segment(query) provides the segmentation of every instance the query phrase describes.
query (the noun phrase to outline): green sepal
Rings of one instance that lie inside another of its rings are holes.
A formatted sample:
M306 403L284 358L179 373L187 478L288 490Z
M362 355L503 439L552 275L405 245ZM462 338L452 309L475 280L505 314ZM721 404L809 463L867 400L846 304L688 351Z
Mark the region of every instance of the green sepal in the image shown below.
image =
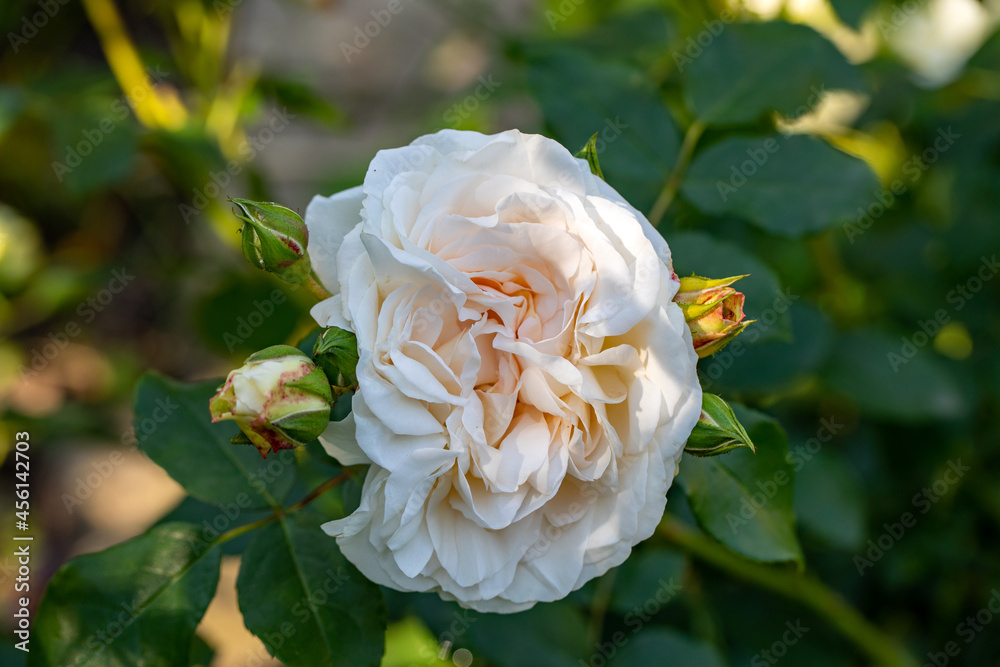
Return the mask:
M598 155L596 144L598 133L595 133L587 142L583 148L575 154L575 157L587 160L591 173L603 180L606 180L599 164Z
M742 447L748 447L751 451L756 452L755 447L744 428L737 419L731 407L721 397L704 392L701 415L685 446L685 452L697 456L714 456L726 453Z
M247 436L241 429L237 434L230 439L229 442L234 445L252 445L256 446Z
M359 358L357 347L357 340L355 334L349 331L335 327L330 327L323 330L317 339L313 351L313 360L326 374L334 388L339 393L343 393L357 386L356 370Z

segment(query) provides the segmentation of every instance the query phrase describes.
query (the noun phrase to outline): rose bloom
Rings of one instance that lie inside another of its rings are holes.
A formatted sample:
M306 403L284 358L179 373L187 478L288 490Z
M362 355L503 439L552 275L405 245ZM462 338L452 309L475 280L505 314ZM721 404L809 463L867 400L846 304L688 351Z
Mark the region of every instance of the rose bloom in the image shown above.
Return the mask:
M643 216L561 145L545 137L509 131L494 135L445 130L375 156L362 186L310 202L306 215L311 263L332 296L311 311L318 323L356 332L360 356L351 418L332 424L320 441L344 465L370 463L359 508L348 517L324 524L347 558L374 582L402 591L432 591L478 611L514 612L560 598L627 559L634 544L650 537L659 522L684 444L700 415L701 394L691 336L673 297L678 288L667 244Z

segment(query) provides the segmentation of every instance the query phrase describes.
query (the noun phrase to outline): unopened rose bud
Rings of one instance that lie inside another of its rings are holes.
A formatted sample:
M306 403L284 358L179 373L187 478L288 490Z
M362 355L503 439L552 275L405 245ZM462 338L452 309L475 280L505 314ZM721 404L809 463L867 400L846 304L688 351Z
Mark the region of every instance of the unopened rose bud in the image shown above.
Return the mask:
M308 242L308 231L301 217L292 210L278 204L234 198L230 200L240 209L237 215L243 222L242 235L243 251L248 260L257 267L274 274L285 281L298 284L308 280L311 272L311 264L306 250Z
M744 322L743 304L745 296L731 287L732 283L747 276L741 275L716 280L695 276L680 278L680 288L673 300L681 307L691 332L695 350L700 358L714 354L720 350L748 326L753 320Z
M330 384L325 374L305 355L294 347L279 345L267 348L250 356L242 367L231 372L226 381L209 403L212 421L231 420L236 422L246 440L234 437L234 442L251 442L266 459L268 451L274 452L303 445L317 438L328 427L333 398Z

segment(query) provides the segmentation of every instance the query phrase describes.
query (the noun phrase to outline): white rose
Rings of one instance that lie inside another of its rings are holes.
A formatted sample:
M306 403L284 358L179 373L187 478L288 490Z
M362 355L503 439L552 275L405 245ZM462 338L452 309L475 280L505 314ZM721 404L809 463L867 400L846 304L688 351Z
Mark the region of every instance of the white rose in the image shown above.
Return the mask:
M371 463L359 508L349 517L324 524L347 557L371 580L402 591L433 591L479 611L513 612L562 597L625 560L634 545L650 536L659 522L683 447L700 414L701 394L691 337L676 303L669 247L642 215L559 144L547 138L510 131L495 135L445 130L375 156L362 186L312 201L306 213L312 265L333 296L313 307L319 325L348 328L357 334L360 357L352 417L332 425L321 442L343 464Z

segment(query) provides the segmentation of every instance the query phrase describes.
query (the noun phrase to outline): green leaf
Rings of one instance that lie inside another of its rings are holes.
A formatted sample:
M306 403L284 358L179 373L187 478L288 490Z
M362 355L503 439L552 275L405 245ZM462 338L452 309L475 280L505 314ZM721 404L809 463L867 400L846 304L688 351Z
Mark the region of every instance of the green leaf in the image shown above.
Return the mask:
M669 629L655 627L643 631L631 638L609 662L610 667L630 667L652 665L668 665L710 667L725 667L726 663L715 648Z
M720 397L706 392L703 396L702 413L685 446L685 452L697 456L714 456L727 453L741 447L748 447L751 451L755 451L754 445L746 431L737 419L731 407Z
M35 622L29 665L40 667L73 665L77 667L125 667L140 665L147 667L187 665L196 628L213 596L218 582L222 550L208 547L196 526L175 523L155 527L145 534L104 551L75 558L61 568L49 583Z
M668 236L675 268L678 275L700 275L723 276L738 274L750 274L739 283L741 292L745 295L744 310L747 320L756 320L730 345L730 351L737 347L762 341L788 338L790 331L788 310L798 297L782 287L777 277L768 265L739 246L718 240L702 232L682 232ZM711 367L714 361L706 360L701 366ZM719 356L727 356L725 349Z
M649 614L645 607L650 600L654 600L660 605L666 605L675 598L683 584L683 578L686 561L683 555L675 551L659 547L648 547L634 554L619 567L616 574L610 608L622 616L632 613L634 618Z
M607 181L636 208L646 211L651 206L676 161L680 142L676 126L657 90L643 72L621 64L599 61L581 52L566 50L538 51L529 55L528 83L539 102L546 122L556 139L565 146L581 146L596 133L595 154L600 154L601 165Z
M328 127L336 127L344 122L344 113L309 86L304 83L265 76L258 80L257 87L260 92L297 115L300 114L315 120Z
M254 448L233 446L229 441L238 427L228 422L210 423L208 402L222 381L218 380L192 384L184 384L156 374L147 374L139 381L135 398L136 431L140 447L156 463L162 467L194 497L209 503L251 509L278 505L292 487L295 477L294 454L282 453L265 461Z
M364 578L341 554L334 538L326 535L320 527L323 520L312 512L300 511L260 529L244 553L237 583L239 603L247 628L262 639L270 652L289 667L325 665L351 667L378 667L383 653L386 624L385 604L378 586Z
M538 604L529 610L516 614L480 614L460 611L448 619L444 630L456 635L454 629L469 628L455 643L469 646L474 656L482 656L483 662L498 667L577 667L591 649L587 642L587 626L579 609L565 602Z
M243 360L252 353L277 341L287 340L293 333L304 310L300 310L294 299L294 293L302 288L296 284L280 283L266 274L256 271L248 275L231 276L216 287L206 289L206 293L199 301L195 309L195 321L200 338L216 351Z
M316 364L325 372L328 379L334 387L343 388L353 387L357 385L356 369L359 358L357 346L357 339L354 333L335 327L331 327L323 330L317 339L313 351L313 358Z
M831 3L837 14L844 23L857 29L865 15L877 5L877 2L873 0L831 0Z
M754 560L766 562L802 561L802 553L796 536L793 506L794 471L787 459L787 435L774 420L764 414L735 406L736 415L758 447L756 454L746 450L738 450L724 457L700 458L685 458L678 479L687 495L691 510L698 522L710 535L734 551Z
M858 208L868 205L879 188L879 181L865 162L838 150L821 140L803 135L776 135L729 137L698 153L685 174L681 187L682 195L704 213L718 216L733 215L745 219L774 234L791 237L798 237L855 219Z
M101 98L90 100L73 113L59 114L53 119L52 168L58 182L75 194L82 195L120 183L133 174L138 145L138 134L127 106L122 101Z
M787 116L798 116L815 106L822 92L828 89L861 89L862 81L856 70L834 46L817 32L804 26L778 22L729 25L695 58L681 69L689 105L699 119L710 125L749 124L773 109Z
M866 522L863 490L851 471L841 458L834 453L822 449L812 455L809 445L800 445L792 450L791 457L793 465L799 468L795 490L795 509L802 528L831 546L846 551L861 549L866 538Z
M188 665L190 667L211 667L215 657L215 653L211 646L203 639L196 634L193 639L190 654Z
M926 347L921 349L906 343L916 338L916 334L895 338L877 332L861 331L847 334L837 342L825 374L825 382L830 389L854 400L861 411L876 417L907 423L918 423L944 419L959 419L968 413L970 403L957 382L934 352ZM910 359L905 356L913 350Z

